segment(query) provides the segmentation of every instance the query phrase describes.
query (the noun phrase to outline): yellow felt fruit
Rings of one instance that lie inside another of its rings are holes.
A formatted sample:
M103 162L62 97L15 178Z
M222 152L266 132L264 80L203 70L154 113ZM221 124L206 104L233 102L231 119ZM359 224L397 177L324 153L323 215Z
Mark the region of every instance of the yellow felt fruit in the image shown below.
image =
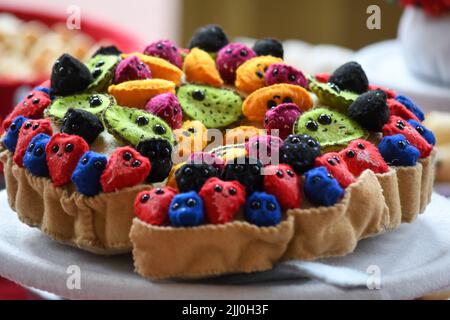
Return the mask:
M180 129L174 130L174 134L178 144L177 143L176 149L180 158L181 159L185 159L192 153L202 151L206 147L207 143L207 129L202 122L194 120L195 121L185 121Z
M236 72L236 78L235 85L237 89L245 93L249 94L265 86L265 79L264 75L270 65L282 62L282 59L271 56L260 56L248 60L239 67Z
M193 83L205 84L217 87L221 87L223 85L223 81L220 76L219 71L217 70L215 62L211 56L207 52L197 48L193 48L186 57L184 61L183 67L186 77L186 81Z
M152 74L152 78L168 80L174 82L178 86L180 85L183 73L182 70L177 67L168 61L158 57L150 56L141 53L135 52L136 53L122 54L122 58L126 58L130 56L136 56L150 68Z
M282 83L283 84L277 84L259 89L248 96L243 103L243 115L251 121L263 121L266 112L270 109L280 104L289 102L297 105L301 111L309 110L313 105L313 99L306 89L300 86Z
M169 92L175 94L175 84L171 81L160 79L147 79L143 80L135 80L123 82L119 84L109 86L108 91L116 100L119 105L123 106L139 108L144 108L147 102L156 95Z
M224 141L224 145L228 145L239 144L245 143L253 137L258 136L263 134L263 131L253 126L240 126L232 129L226 130L225 138Z

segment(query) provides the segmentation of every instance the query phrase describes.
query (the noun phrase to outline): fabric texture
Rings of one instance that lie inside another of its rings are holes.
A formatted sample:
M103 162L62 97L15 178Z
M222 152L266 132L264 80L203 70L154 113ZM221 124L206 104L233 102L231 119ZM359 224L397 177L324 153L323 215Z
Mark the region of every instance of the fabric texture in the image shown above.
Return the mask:
M261 228L242 221L237 221L222 225L206 225L195 228L176 228L152 226L144 223L138 219L134 219L130 234L133 245L133 253L135 268L140 275L154 279L175 278L199 278L228 273L249 273L271 269L283 254L293 234L293 218L289 218L277 226Z
M450 289L450 216L450 200L435 194L424 215L420 215L413 224L402 224L396 231L361 241L353 253L343 257L322 259L316 262L292 261L275 265L274 270L249 274L239 274L192 281L150 281L141 277L135 272L130 254L111 257L91 254L81 250L61 245L49 239L39 230L27 226L18 221L17 216L7 205L6 191L1 191L0 197L0 255L2 259L0 266L0 275L26 286L37 288L55 293L65 298L78 299L231 299L235 300L296 299L412 299L434 292ZM82 273L81 290L71 290L67 288L68 267L74 264L78 265ZM366 285L368 280L373 279L373 273L369 273L369 266L379 267L381 290L369 290Z
M49 179L31 175L28 171L13 164L11 154L4 150L0 155L1 159L4 163L5 180L7 185L8 201L10 205L17 213L20 220L29 226L36 227L56 241L71 245L99 254L117 254L131 251L131 243L128 236L134 214L133 207L133 202L137 194L141 191L152 187L145 185L140 185L135 187L123 189L118 192L106 193L93 197L87 197L74 191L73 186L61 188L55 187Z
M91 197L86 197L73 191L73 186L58 189L47 179L33 176L13 163L9 151L2 151L0 158L4 163L9 203L16 211L20 220L29 225L37 227L57 241L79 247L85 250L102 254L115 254L129 251L132 245L136 269L142 275L153 278L200 278L208 276L241 272L247 273L271 269L278 260L313 260L324 257L346 255L354 250L359 240L380 234L399 225L399 202L403 222L412 222L431 200L435 153L412 168L395 168L400 199L395 199L395 185L393 172L378 176L367 169L347 190L344 199L333 207L306 208L287 211L287 218L280 225L270 228L260 228L241 221L237 221L221 226L206 225L194 228L153 227L133 218L133 202L138 192L152 187L144 185L125 189L118 192Z

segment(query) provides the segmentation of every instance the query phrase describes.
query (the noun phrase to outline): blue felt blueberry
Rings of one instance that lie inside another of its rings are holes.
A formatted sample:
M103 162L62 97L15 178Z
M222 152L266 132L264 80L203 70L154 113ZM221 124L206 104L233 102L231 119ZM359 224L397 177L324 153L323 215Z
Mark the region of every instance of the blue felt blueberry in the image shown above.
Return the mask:
M384 137L378 146L380 152L384 159L389 165L396 166L415 166L420 157L420 152L415 146L411 145L409 141L401 133L396 135Z
M36 176L43 177L49 176L48 166L47 165L45 148L51 138L48 134L41 133L32 138L25 153L23 160L23 164L26 169L32 174Z
M193 191L176 195L172 200L169 210L169 219L172 226L179 227L192 227L197 226L202 224L204 220L204 215L203 202L199 195Z
M50 96L51 93L50 88L49 88L42 86L38 86L32 89L34 90L31 91L40 91L45 93Z
M345 191L340 185L338 181L330 174L326 168L322 166L310 170L305 173L304 192L309 201L315 205L320 206L332 206L336 204L344 195Z
M28 121L27 117L19 116L14 119L14 120L9 127L6 134L4 139L3 142L7 149L13 153L15 152L16 147L18 139L19 132L22 125L27 119Z
M408 97L400 95L398 95L395 97L395 101L396 100L402 104L409 110L416 115L416 116L420 121L424 121L425 119L424 113L423 112L419 106L417 105L411 100Z
M251 223L261 227L268 226L274 226L280 223L281 217L281 209L279 204L275 196L268 194L264 192L255 192L247 198L244 208L245 216L247 220Z
M92 151L88 151L80 158L74 171L71 178L72 181L75 185L78 192L84 195L89 196L94 196L98 194L101 190L100 178L105 168L108 161L106 156Z
M427 142L434 146L436 143L436 139L434 133L430 130L428 129L420 123L414 120L408 120L408 123L412 125L416 130L418 133L422 135Z

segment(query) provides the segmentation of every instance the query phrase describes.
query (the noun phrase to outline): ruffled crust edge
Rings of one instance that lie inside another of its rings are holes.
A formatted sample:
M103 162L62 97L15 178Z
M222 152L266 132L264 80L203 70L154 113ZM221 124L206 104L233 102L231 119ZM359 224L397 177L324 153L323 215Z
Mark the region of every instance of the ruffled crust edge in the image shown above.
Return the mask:
M140 275L154 279L177 278L201 278L230 273L247 273L268 270L280 259L293 235L293 218L289 217L274 227L258 227L242 221L236 221L222 225L208 225L192 228L159 227L147 224L136 218L134 219L130 234L133 245L133 253L135 269Z
M332 256L341 256L352 252L360 239L376 235L385 231L389 223L389 210L385 202L382 189L375 174L367 169L352 185L347 188L344 198L336 205L329 207L317 207L306 209L298 209L290 210L286 213L294 219L295 233L282 259L287 260L297 259L310 260Z
M60 243L71 245L98 254L110 255L130 252L132 247L129 237L129 232L134 215L133 200L140 191L152 187L147 185L142 185L125 189L112 193L103 193L94 197L87 197L67 187L58 188L53 185L50 179L33 176L26 170L17 166L13 163L11 154L7 151L1 151L0 159L4 164L8 200L11 207L15 211L22 222L32 227L38 228L44 233Z
M0 155L4 168L9 204L17 213L20 220L26 224L40 229L54 240L100 254L117 254L127 252L132 248L137 272L144 276L156 279L169 278L199 278L229 273L262 271L270 269L277 261L294 259L311 260L325 257L345 255L353 251L359 240L398 228L401 222L410 222L423 212L430 201L433 187L436 152L421 160L416 166L393 168L386 174L375 174L367 169L347 190L343 200L334 206L304 209L288 210L286 219L277 227L259 228L242 221L237 221L223 225L207 225L194 228L176 228L151 226L135 218L133 212L133 201L137 193L152 186L143 185L93 197L86 197L68 188L55 188L49 179L35 177L13 163L11 153L3 150Z

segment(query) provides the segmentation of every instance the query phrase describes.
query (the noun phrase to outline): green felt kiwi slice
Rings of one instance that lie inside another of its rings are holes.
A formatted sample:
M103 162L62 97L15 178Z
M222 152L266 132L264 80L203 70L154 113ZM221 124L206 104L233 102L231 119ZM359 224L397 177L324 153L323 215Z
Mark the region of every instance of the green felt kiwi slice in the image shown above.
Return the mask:
M98 54L90 59L86 64L94 78L94 80L87 89L88 92L106 92L107 88L111 83L114 76L115 69L120 60L120 56L116 55L106 55Z
M310 77L309 78L309 86L310 90L316 94L321 104L337 110L341 112L346 113L349 106L357 99L358 95L352 92L346 91L342 91L335 87L334 87L327 83L322 83Z
M325 108L316 108L304 113L299 117L294 126L294 134L306 134L317 140L320 144L323 152L336 151L344 148L352 141L361 138L366 138L368 134L359 124L345 115L336 111Z
M70 96L62 97L58 97L52 102L51 106L46 109L45 114L46 117L50 117L53 121L57 123L61 123L63 118L66 113L70 108L75 109L82 109L96 115L98 115L103 112L107 108L116 104L115 100L112 96L105 94L79 94Z
M115 105L106 109L102 115L103 121L109 133L118 139L134 146L137 146L141 141L153 138L162 138L167 140L172 144L175 142L171 128L161 119L148 112L139 109L117 106L119 105Z
M201 121L207 128L221 128L229 125L240 119L242 112L242 105L243 101L241 96L232 90L221 88L217 88L203 85L191 84L187 84L182 86L178 89L177 96L183 110L184 114L193 119Z

